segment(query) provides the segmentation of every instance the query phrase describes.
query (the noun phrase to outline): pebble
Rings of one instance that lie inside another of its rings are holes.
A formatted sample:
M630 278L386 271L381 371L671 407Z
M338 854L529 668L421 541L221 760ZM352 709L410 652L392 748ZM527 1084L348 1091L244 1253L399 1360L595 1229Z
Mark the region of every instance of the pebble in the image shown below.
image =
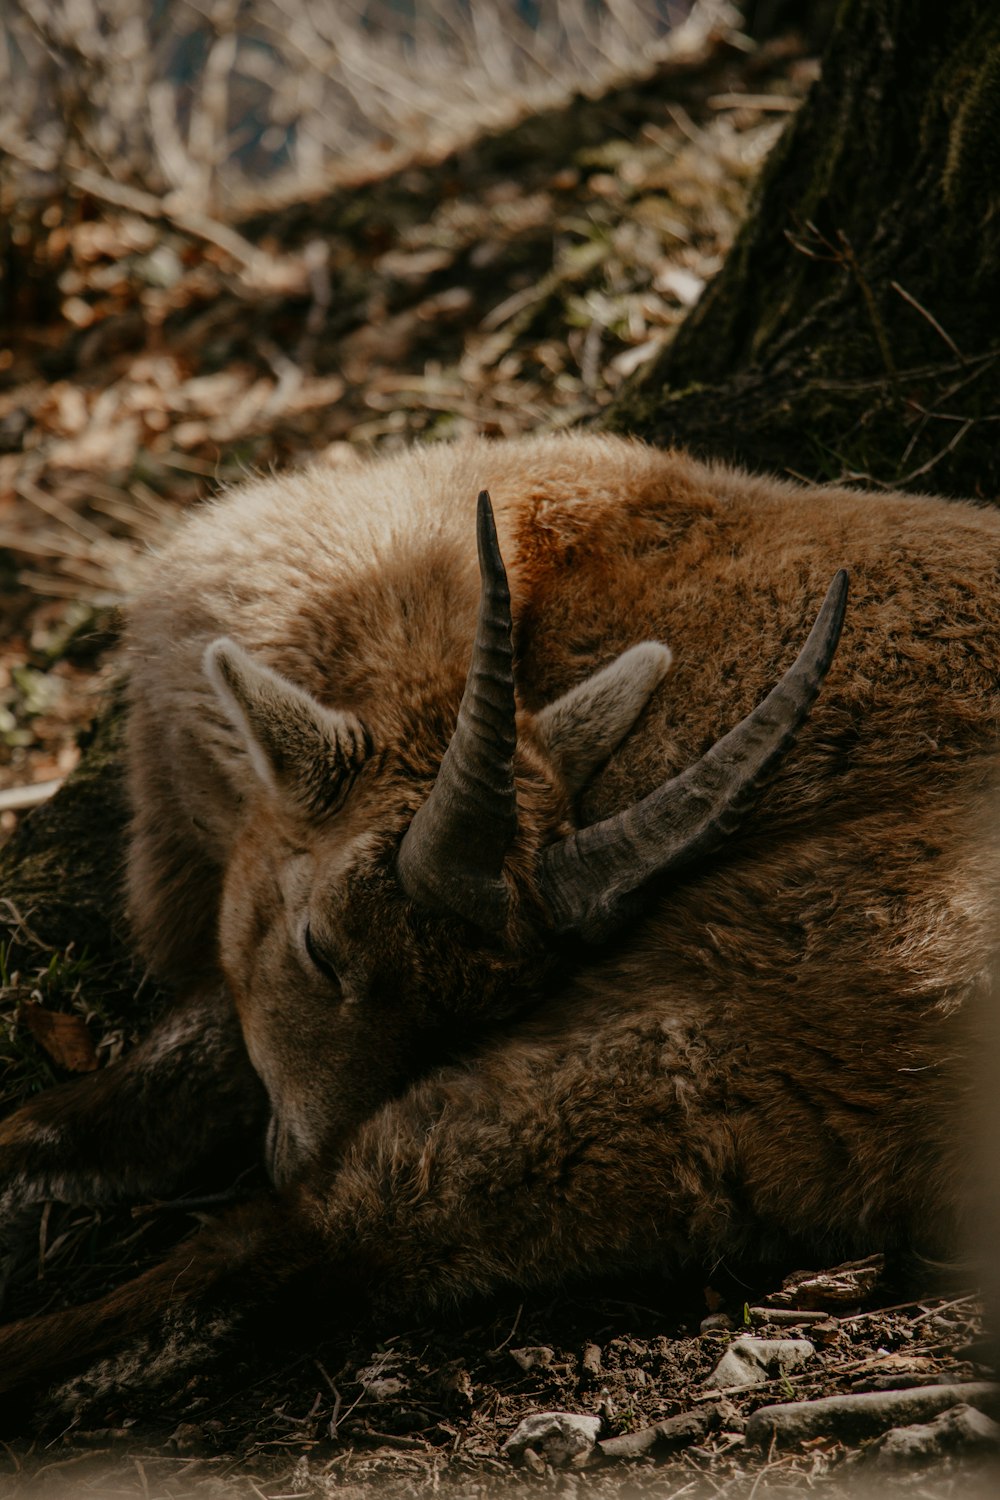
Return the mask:
M815 1347L809 1340L788 1338L762 1339L742 1335L730 1345L706 1381L707 1386L722 1389L734 1389L759 1384L798 1369L815 1354Z
M388 1373L384 1364L375 1364L357 1369L355 1378L363 1388L366 1397L372 1402L381 1403L393 1400L407 1389L408 1381L399 1375Z
M1000 1410L1000 1385L990 1382L971 1382L962 1384L928 1386L899 1391L858 1393L821 1398L816 1400L775 1404L760 1408L748 1419L746 1432L748 1443L766 1447L774 1439L782 1445L822 1436L849 1442L874 1437L902 1424L925 1422L958 1403L966 1403L989 1413Z
M700 1323L699 1332L705 1334L722 1331L731 1331L734 1325L729 1315L724 1312L715 1312L705 1317Z
M561 1412L548 1412L533 1415L524 1419L503 1445L502 1452L515 1463L522 1463L533 1470L538 1466L528 1455L533 1455L536 1461L540 1459L556 1468L577 1465L585 1460L594 1449L602 1421L598 1416Z
M554 1350L548 1346L529 1346L510 1350L510 1355L523 1371L528 1372L537 1369L549 1368L553 1363L555 1356Z

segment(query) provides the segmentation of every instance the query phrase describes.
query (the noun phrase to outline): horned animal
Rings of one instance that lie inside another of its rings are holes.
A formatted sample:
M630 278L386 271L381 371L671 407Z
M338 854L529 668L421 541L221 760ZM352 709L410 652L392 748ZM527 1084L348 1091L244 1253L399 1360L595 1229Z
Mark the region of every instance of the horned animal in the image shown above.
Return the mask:
M263 1153L274 1187L102 1301L0 1330L0 1378L10 1385L112 1352L123 1379L176 1367L182 1349L224 1344L253 1308L284 1320L305 1286L332 1326L371 1303L410 1311L506 1286L532 1288L564 1276L760 1256L828 1257L910 1246L938 1256L953 1249L970 1201L964 1121L980 1006L988 1004L998 875L994 825L1000 700L1000 515L970 502L789 484L604 435L433 446L351 467L322 466L251 484L197 514L158 560L130 613L128 759L133 815L128 875L132 926L145 961L178 995L164 1023L120 1065L38 1097L3 1124L0 1145L8 1215L39 1199L168 1192L224 1143L244 1137Z

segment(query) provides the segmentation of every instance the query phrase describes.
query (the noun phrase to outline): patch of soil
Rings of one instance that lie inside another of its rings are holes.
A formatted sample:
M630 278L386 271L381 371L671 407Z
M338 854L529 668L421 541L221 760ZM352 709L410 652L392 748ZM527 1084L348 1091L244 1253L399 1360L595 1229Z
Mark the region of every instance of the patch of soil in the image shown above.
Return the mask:
M941 1296L864 1309L842 1300L795 1325L771 1325L768 1272L758 1272L755 1286L721 1273L709 1287L642 1279L517 1300L508 1298L400 1332L370 1323L345 1340L301 1351L286 1362L249 1361L222 1381L214 1371L165 1396L162 1408L110 1409L97 1429L57 1432L7 1445L7 1494L80 1494L192 1497L255 1495L271 1500L378 1493L401 1498L439 1491L462 1496L538 1492L600 1497L611 1493L747 1497L759 1493L853 1495L876 1483L880 1491L939 1499L988 1493L997 1473L989 1455L956 1453L922 1469L876 1462L876 1442L846 1443L833 1432L792 1447L763 1449L746 1439L746 1419L760 1406L846 1394L983 1382L993 1375L979 1344L981 1308L973 1295ZM705 1434L629 1459L607 1457L599 1447L564 1468L533 1452L515 1466L503 1448L523 1417L551 1410L599 1417L601 1440L643 1430L683 1412L707 1413ZM765 1340L804 1336L815 1348L802 1368L751 1388L717 1390L711 1377L725 1349L746 1332ZM875 1264L877 1299L893 1295L894 1280Z

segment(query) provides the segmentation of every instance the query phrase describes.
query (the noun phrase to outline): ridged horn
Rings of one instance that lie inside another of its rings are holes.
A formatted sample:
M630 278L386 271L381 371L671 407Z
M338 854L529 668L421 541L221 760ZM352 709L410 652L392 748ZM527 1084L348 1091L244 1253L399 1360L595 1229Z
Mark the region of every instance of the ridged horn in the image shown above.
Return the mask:
M540 873L542 892L557 931L575 932L594 942L606 938L631 910L630 895L649 878L674 870L715 850L736 828L760 782L791 747L818 694L837 648L846 606L849 575L842 569L834 578L806 642L792 666L753 712L708 750L697 763L625 811L568 836L544 851Z
M516 740L510 595L497 537L489 493L484 490L478 496L477 534L481 582L479 614L472 657L455 729L428 799L414 817L400 847L397 869L405 891L418 904L463 916L485 930L500 931L508 918L509 896L501 871L517 828L513 762Z

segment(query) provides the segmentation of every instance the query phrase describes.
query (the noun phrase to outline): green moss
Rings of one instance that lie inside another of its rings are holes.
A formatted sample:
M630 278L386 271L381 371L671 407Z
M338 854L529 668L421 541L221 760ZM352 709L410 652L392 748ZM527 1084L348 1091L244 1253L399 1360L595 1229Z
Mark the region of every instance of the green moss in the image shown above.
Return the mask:
M961 100L949 130L947 152L942 184L945 201L957 211L969 211L979 222L995 210L1000 196L1000 42L986 50L976 68L964 77Z
M1000 409L1000 9L962 0L944 9L928 0L844 0L818 84L765 167L751 214L725 266L664 354L629 384L604 419L605 426L766 467L827 479L855 475L949 493L995 496L1000 490L995 428L979 419Z

